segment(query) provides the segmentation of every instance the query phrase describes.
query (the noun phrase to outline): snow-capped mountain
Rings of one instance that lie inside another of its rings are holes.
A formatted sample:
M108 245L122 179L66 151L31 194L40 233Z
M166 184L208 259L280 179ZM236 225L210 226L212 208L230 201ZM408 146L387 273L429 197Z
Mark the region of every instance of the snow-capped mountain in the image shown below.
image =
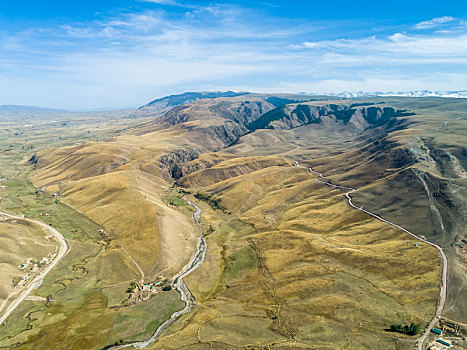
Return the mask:
M347 91L336 93L325 93L317 94L311 93L308 95L321 95L334 96L344 98L374 97L379 96L390 96L413 97L429 97L462 98L467 98L467 90L443 91L417 90L413 91L397 92L383 92L379 91L373 92L360 91L356 92L347 92Z

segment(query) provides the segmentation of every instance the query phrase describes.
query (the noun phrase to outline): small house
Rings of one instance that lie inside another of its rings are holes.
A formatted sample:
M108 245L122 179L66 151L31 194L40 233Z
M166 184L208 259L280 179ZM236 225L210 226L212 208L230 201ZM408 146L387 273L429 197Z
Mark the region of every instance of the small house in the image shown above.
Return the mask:
M441 339L437 339L436 342L437 342L448 347L451 345L451 344Z

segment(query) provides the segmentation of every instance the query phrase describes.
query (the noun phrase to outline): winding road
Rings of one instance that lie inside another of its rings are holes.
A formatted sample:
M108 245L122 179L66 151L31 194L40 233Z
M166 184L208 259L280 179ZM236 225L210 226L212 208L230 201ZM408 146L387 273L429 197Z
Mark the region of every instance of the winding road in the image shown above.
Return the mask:
M0 211L0 215L2 215L14 219L22 220L30 222L38 225L48 230L56 237L60 244L59 252L51 263L42 271L29 283L27 287L15 301L11 304L8 307L0 318L0 325L2 325L9 316L21 303L25 298L29 296L33 289L40 286L43 279L58 263L65 255L69 250L69 246L62 234L52 227L46 224L39 221L34 220L12 215Z
M174 289L180 293L180 300L185 303L184 309L174 312L165 322L160 325L149 339L145 341L139 341L111 347L113 349L120 349L132 346L137 349L141 349L145 348L157 340L164 330L183 315L191 311L196 305L196 301L193 295L185 283L183 278L187 276L192 272L201 266L205 259L207 248L207 244L204 236L202 232L201 221L201 209L190 201L185 201L195 209L193 216L194 221L200 228L200 237L198 241L197 249L190 261L174 279L172 285Z
M314 180L320 183L335 188L342 189L347 191L344 195L347 200L349 205L353 208L369 215L383 222L393 226L401 230L420 241L436 248L439 252L441 257L440 286L440 294L438 299L438 303L435 315L419 338L417 338L417 350L423 350L423 344L430 333L431 329L435 326L441 316L445 304L447 291L447 258L442 248L441 247L418 236L404 228L381 217L380 216L353 204L351 195L349 195L357 189L349 187L333 184L319 179L324 179L324 175L309 168L301 166L299 162L296 161L292 163L299 168L308 169L308 171L318 176L319 177Z

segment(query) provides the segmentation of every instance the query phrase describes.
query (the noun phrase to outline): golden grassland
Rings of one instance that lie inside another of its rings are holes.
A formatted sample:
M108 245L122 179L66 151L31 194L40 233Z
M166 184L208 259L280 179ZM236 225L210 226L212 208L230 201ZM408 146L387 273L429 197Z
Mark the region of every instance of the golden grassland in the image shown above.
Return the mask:
M173 324L151 348L166 349L234 349L241 348L310 349L400 349L410 347L414 339L385 331L391 324L416 322L424 326L434 313L439 291L439 259L436 250L427 245L414 246L415 240L398 230L350 208L346 203L342 193L314 181L315 175L290 165L296 160L326 174L330 181L360 188L354 193L355 201L369 209L377 203L389 208L384 217L391 219L400 203L400 213L413 206L417 211L408 218L431 216L425 199L420 194L416 178L406 175L416 166L406 166L404 150L409 146L433 147L433 142L445 142L453 153L462 146L463 120L452 118L453 132L438 120L441 109L425 116L410 116L411 127L371 139L370 135L350 132L344 128L332 129L317 125L288 130L260 130L244 136L234 145L219 152L205 154L183 165L184 176L176 182L192 193L201 192L210 200L196 202L203 210L202 221L208 244L206 260L200 268L185 279L199 303L196 309ZM129 307L116 307L125 297L129 283L141 277L141 269L147 279L162 275L169 278L179 272L192 256L199 233L192 220L190 207L178 206L182 196L161 167L160 156L183 145L198 146L206 127L223 123L222 119L213 116L212 101L200 101L189 107L189 121L166 129L150 120L146 123L107 125L87 137L85 125L69 131L61 125L55 126L63 135L62 141L48 130L24 130L27 141L22 145L16 135L0 140L8 151L0 157L2 164L8 159L8 175L12 184L0 206L36 217L46 209L52 216L42 219L58 228L70 241L71 251L36 292L37 296L54 298L51 303L26 301L11 317L0 340L0 346L33 349L54 345L58 348L101 348L122 339L126 341L146 339L173 312L183 307L175 291L162 293L144 303ZM31 155L30 145L38 148L36 169L30 174L30 166L24 166L14 181L19 162ZM446 165L425 163L435 176L460 175ZM427 108L421 102L409 101L406 108ZM50 194L33 194L40 186L45 186ZM68 147L40 151L47 144ZM404 102L390 100L390 104L404 109ZM111 235L103 237L97 233L101 228ZM400 194L399 199L390 198L394 189ZM56 200L49 195L54 192L62 193ZM424 132L434 139L421 139Z
M241 175L245 175L253 172L257 170L274 166L278 167L286 165L290 163L282 158L273 156L250 156L252 157L229 159L218 163L202 171L195 172L186 176L181 179L180 183L182 186L200 188L209 186L211 184L218 183Z
M389 133L352 135L344 130L329 130L311 125L290 130L259 130L244 137L229 150L238 155L266 155L279 154L291 160L300 160L302 164L325 174L328 181L360 189L354 195L354 202L420 235L424 236L442 246L449 257L449 271L447 303L445 309L446 316L464 323L466 319L465 298L459 297L466 294L467 278L465 266L465 234L467 186L467 160L465 150L465 137L467 130L466 99L412 98L386 98L357 101L363 103L378 103L414 112L416 114L397 118L406 125ZM332 103L355 103L351 101L326 101Z
M37 169L30 178L36 186L51 188L58 185L63 202L74 208L100 225L113 237L117 239L139 266L145 275L155 271L157 262L160 258L160 249L161 241L167 242L167 238L161 238L160 229L162 218L169 212L162 200L160 193L170 185L162 177L162 173L157 159L171 146L165 141L182 136L180 129L175 129L171 131L165 130L141 136L131 135L120 136L106 143L88 143L51 152L39 152ZM187 216L181 215L180 225L165 225L166 236L178 235L178 230L182 229L190 235L193 230L193 225L190 226ZM172 267L174 272L181 267L186 259L173 257L180 262ZM173 250L181 251L187 244L186 240L175 245ZM178 211L172 211L172 216L177 216Z
M1 207L16 214L24 213L55 226L69 240L70 251L55 269L48 274L43 283L34 293L43 298L22 303L3 327L0 346L33 349L52 346L56 348L101 348L122 339L126 341L146 339L171 313L183 307L176 292L164 292L141 304L123 308L118 305L126 298L130 282L140 279L139 265L148 280L157 276L171 277L187 263L194 251L199 233L191 218L191 211L187 208L174 208L164 202L169 184L162 177L158 159L168 147L166 140L183 136L184 130L162 131L141 136L123 135L105 142L92 141L53 150L41 151L42 143L48 143L42 138L51 134L35 131L24 131L24 136L36 146L38 159L35 171L31 172L31 166L21 162L30 158L30 148L10 143L10 151L1 155L2 174L7 180L3 198L0 202ZM63 133L64 143L73 143L74 136ZM100 228L110 235L104 237L98 232ZM47 188L48 194L37 190L42 186ZM52 192L61 192L59 197L53 198ZM166 253L161 259L160 246ZM49 296L53 301L44 301Z
M241 175L196 190L213 193L232 214L224 214L202 203L208 242L208 254L205 263L186 280L200 304L197 310L170 328L159 342L153 345L153 349L191 349L208 347L217 349L252 348L303 348L332 349L396 348L398 341L394 335L384 330L394 323L427 323L435 309L438 292L439 263L435 249L427 245L414 247L415 240L398 230L347 207L341 192L319 184L306 170L288 167L279 172L272 167ZM208 171L202 169L200 176Z
M466 102L462 100L449 99L441 101L437 99L416 100L412 99L394 99L389 102L399 108L407 108L415 112L415 115L401 118L408 123L408 127L390 133L383 138L363 142L340 154L307 160L302 163L324 173L329 181L360 189L354 195L354 203L365 207L391 221L399 224L417 234L424 236L443 247L448 257L448 290L444 314L449 318L465 323L467 315L465 302L467 274L465 267L465 235L467 184L465 141L467 130Z

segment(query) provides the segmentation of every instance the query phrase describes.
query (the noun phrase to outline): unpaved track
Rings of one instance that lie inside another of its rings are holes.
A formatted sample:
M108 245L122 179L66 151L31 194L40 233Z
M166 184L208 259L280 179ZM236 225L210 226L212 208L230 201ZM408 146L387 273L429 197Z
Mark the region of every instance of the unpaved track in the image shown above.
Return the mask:
M139 265L136 261L129 253L121 242L116 235L111 236L118 242L124 252L134 264L137 268L141 276L140 282L141 284L144 283L145 274Z
M2 325L9 316L32 291L33 289L41 285L43 279L58 263L65 255L69 250L69 246L67 242L60 232L48 225L39 221L34 220L12 215L0 211L0 215L1 215L15 219L27 221L35 224L39 225L48 230L56 237L60 244L60 248L58 253L52 262L31 281L25 290L21 293L20 297L15 300L6 310L0 318L0 325Z
M200 216L202 210L190 201L185 201L195 209L193 216L195 222L200 228L200 237L198 241L197 249L190 261L174 279L172 287L180 293L180 300L186 304L182 310L173 313L169 319L168 319L157 328L155 332L148 340L135 342L112 347L109 348L114 349L120 349L132 346L137 349L141 349L145 348L157 340L164 330L183 315L191 311L196 305L196 301L193 295L183 280L183 278L187 276L201 265L205 259L207 248L207 244L204 236L202 232Z
M299 162L294 162L294 165L300 168L306 169L310 172L319 176L314 180L328 186L349 191L344 194L350 206L355 209L365 213L383 222L391 225L401 230L422 242L430 245L434 247L439 251L441 258L440 285L440 293L436 312L433 318L429 323L427 327L419 338L417 338L417 349L422 350L424 341L425 341L431 330L436 324L441 316L446 301L447 287L447 259L443 249L439 246L416 235L404 228L381 217L380 216L353 204L350 194L356 190L354 188L333 184L319 179L325 178L323 174L312 170L312 168L307 168L300 166Z

